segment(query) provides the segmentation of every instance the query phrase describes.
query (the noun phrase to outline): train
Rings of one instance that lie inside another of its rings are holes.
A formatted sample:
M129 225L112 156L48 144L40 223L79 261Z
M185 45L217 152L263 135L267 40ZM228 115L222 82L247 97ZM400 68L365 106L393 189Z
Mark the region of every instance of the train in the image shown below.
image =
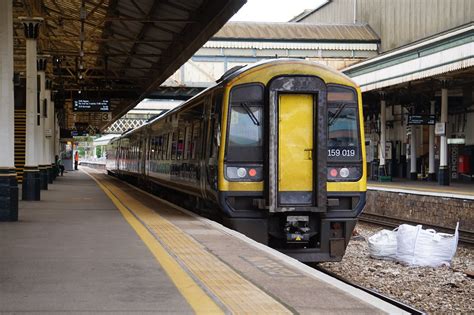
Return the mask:
M366 197L366 172L363 118L361 92L356 83L342 73L312 61L293 59L275 59L229 69L216 83L177 107L159 116L140 127L125 133L113 140L107 148L106 172L166 198L172 199L195 211L213 216L225 225L303 262L341 261L357 221L365 205Z

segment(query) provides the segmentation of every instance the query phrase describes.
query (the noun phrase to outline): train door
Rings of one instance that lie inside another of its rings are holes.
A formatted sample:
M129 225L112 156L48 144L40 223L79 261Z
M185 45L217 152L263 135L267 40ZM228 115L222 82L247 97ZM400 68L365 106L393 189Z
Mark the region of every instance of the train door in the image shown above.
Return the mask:
M269 84L268 131L268 159L266 187L267 201L270 212L295 212L299 211L326 212L327 194L326 190L327 174L327 123L326 86L322 80L316 77L299 77L278 77Z
M220 129L220 114L223 94L222 90L218 90L213 94L212 99L207 99L206 110L206 129L205 144L203 152L204 158L204 172L202 180L203 194L208 198L217 198L216 191L217 193L217 165Z
M281 93L278 99L279 108L278 115L278 192L279 196L278 201L280 205L300 205L313 206L313 151L314 139L312 130L314 130L314 103L312 94L291 94Z

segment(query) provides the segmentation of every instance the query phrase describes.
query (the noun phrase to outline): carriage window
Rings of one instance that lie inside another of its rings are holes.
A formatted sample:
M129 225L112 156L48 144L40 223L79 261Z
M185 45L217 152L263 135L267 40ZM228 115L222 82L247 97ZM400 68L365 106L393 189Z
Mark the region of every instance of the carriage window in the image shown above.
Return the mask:
M162 155L161 152L163 148L163 136L159 136L157 139L157 142L155 144L155 160L160 160L162 159Z
M171 159L174 160L176 159L177 148L178 136L178 132L176 131L172 133L171 142Z
M180 160L183 158L184 147L185 133L183 128L180 128L178 133L177 152L177 159Z
M191 155L190 153L191 139L192 139L191 136L192 126L186 126L185 131L185 143L184 154L184 158L185 160L189 159Z
M169 156L168 154L169 138L169 134L165 134L163 137L162 150L162 156L163 160L167 160Z
M263 85L257 84L246 84L232 88L230 96L230 113L228 121L229 127L227 149L227 161L263 161L263 115L264 93Z
M191 153L191 158L194 159L199 158L200 156L199 146L199 142L201 131L201 123L199 122L195 122L193 126L193 130L192 141L191 145L189 149Z
M347 88L335 86L328 86L328 160L359 160L361 156L360 150L359 123L359 115L356 98L356 94L354 90Z

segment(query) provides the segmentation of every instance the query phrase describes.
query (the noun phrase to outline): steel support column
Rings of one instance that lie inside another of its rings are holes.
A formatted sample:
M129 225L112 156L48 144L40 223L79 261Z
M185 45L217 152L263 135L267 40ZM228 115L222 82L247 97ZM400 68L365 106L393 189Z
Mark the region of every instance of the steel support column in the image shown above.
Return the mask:
M441 91L441 116L440 120L445 126L445 134L440 136L440 165L438 175L438 183L441 185L449 185L448 157L447 138L447 134L448 106L448 90L446 86L447 82L443 82L443 87Z
M386 140L386 101L383 97L380 103L381 108L380 119L380 143L378 155L379 155L379 179L381 175L382 176L386 176L385 154Z
M43 56L38 56L37 61L37 68L39 79L40 77L39 84L40 84L39 89L39 103L37 107L37 121L36 136L38 148L37 149L39 166L40 178L40 186L42 190L47 190L49 181L48 175L48 163L46 159L46 154L45 149L46 145L46 141L44 133L45 129L45 111L44 104L46 97L46 72L47 57Z
M429 128L429 165L428 180L431 181L436 181L435 164L435 152L434 148L435 140L434 125L430 125ZM431 115L435 115L435 102L433 99L431 102L430 113Z
M26 145L24 174L22 186L22 200L40 200L40 180L38 155L37 151L38 147L35 134L37 131L37 88L37 40L39 32L39 28L42 18L28 18L23 17L19 18L22 22L24 27L24 32L26 39Z
M45 144L45 160L48 166L48 183L52 184L55 178L55 174L53 166L54 162L54 152L52 140L53 130L52 126L54 111L53 105L51 99L51 92L52 84L51 80L46 80L46 89L45 93L46 103L47 104L45 122L44 126Z
M13 47L13 28L12 1L0 1L0 102L0 170L0 221L18 221L18 187L14 162L14 98L13 75L14 68Z
M410 146L410 179L415 180L417 180L417 153L416 155L417 147L416 138L417 129L415 125L411 125Z

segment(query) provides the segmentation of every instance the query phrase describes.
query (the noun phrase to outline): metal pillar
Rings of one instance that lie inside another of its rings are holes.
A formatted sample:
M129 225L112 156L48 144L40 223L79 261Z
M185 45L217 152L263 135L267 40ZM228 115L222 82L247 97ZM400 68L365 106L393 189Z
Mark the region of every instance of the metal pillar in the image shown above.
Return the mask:
M37 127L37 66L36 62L37 52L37 39L42 18L32 18L20 17L24 27L24 32L26 39L26 151L24 173L22 187L22 200L40 200L40 183L39 164L37 152L38 148L35 135Z
M53 139L52 135L53 131L52 124L53 120L54 110L52 107L51 94L52 83L51 80L46 80L46 90L45 94L47 107L46 110L46 114L44 127L45 143L45 150L44 152L45 156L45 160L48 166L47 170L48 174L48 183L52 184L55 177L55 172L53 167L54 161L54 156L52 139Z
M18 221L18 187L14 162L14 100L13 73L14 69L13 48L13 28L12 1L0 1L0 64L0 134L1 132L0 142L0 221Z
M448 90L446 86L446 82L443 82L443 87L441 91L441 121L445 126L445 134L440 136L440 165L438 175L438 183L441 185L449 185L449 178L448 161L447 138L447 131L448 109Z
M416 161L417 163L416 146L416 135L417 129L415 125L411 125L410 145L410 179L413 180L417 180L417 166Z
M436 181L435 164L435 152L434 148L435 140L434 125L430 125L429 128L429 165L428 180L431 181ZM433 99L431 102L430 113L431 115L435 115L435 102Z
M37 107L38 111L38 115L36 132L38 160L39 164L40 180L40 186L42 190L47 190L49 181L48 174L48 164L45 157L46 152L45 151L46 142L44 134L45 128L45 111L44 104L46 97L46 72L47 57L39 55L37 59L37 68L39 79L40 77L39 84L40 84L39 89L40 92L39 103Z
M385 99L382 99L381 102L380 126L380 138L379 159L380 163L379 164L379 179L380 177L381 176L386 176L385 158L386 136L386 103Z

